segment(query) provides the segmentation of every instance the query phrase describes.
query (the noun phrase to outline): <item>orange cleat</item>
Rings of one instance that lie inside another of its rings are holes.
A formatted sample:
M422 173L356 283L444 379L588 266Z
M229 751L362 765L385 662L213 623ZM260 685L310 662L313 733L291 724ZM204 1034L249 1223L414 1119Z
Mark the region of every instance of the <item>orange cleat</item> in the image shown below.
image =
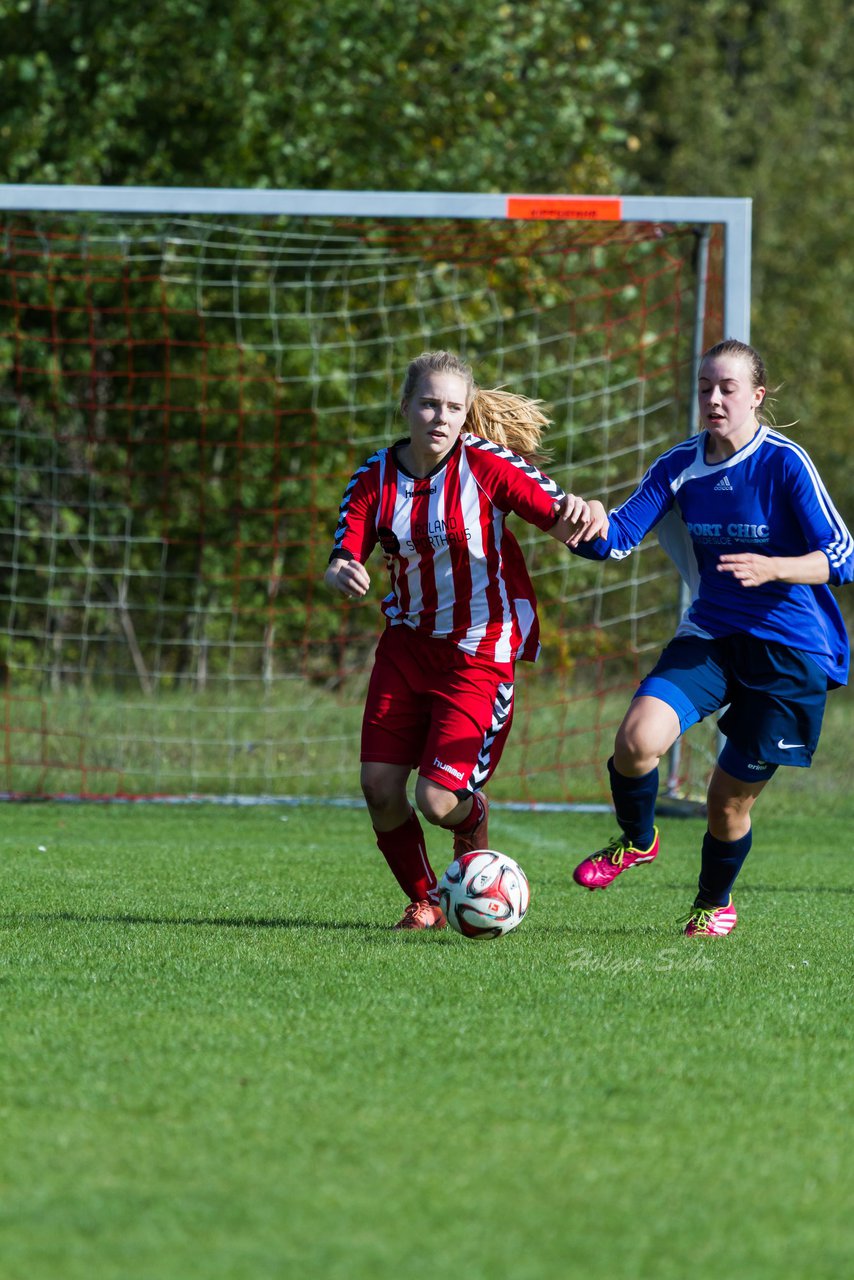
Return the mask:
M397 930L445 929L447 923L446 916L440 907L425 899L409 903L406 908L400 921L393 927Z

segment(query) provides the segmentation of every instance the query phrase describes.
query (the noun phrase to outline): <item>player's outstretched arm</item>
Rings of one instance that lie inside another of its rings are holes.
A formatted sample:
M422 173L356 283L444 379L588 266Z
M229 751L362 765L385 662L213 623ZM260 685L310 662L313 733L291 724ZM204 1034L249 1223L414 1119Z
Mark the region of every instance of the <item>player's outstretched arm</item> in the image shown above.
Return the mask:
M324 579L327 586L331 589L350 599L357 599L365 596L370 586L370 576L364 565L357 560L337 557L331 561L325 572Z

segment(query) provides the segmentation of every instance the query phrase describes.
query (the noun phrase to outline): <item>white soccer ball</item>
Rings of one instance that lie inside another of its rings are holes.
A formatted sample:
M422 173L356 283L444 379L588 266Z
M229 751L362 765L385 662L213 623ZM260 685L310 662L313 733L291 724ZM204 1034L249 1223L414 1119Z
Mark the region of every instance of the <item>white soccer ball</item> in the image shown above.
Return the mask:
M498 938L512 930L522 921L528 909L530 892L527 878L518 864L509 856L493 850L478 850L467 853L449 865L439 883L439 901L451 927L466 937L476 939Z

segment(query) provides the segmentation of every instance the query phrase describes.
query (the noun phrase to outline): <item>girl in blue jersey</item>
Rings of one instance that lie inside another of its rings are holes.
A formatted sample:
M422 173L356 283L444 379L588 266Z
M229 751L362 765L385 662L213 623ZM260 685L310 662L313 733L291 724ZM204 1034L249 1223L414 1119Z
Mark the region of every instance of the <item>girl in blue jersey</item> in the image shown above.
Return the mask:
M590 889L605 888L627 868L656 859L660 840L654 821L659 761L689 726L726 706L718 726L727 739L710 780L707 796L708 828L703 842L697 898L683 928L687 935L725 935L736 926L731 890L751 846L751 809L780 764L808 767L817 744L828 689L847 682L850 643L830 587L853 580L854 543L806 451L761 420L768 377L758 352L743 343L729 339L705 352L697 376L701 432L658 457L628 500L608 516L601 538L585 545L577 535L567 545L585 558L623 558L661 521L660 537L695 595L672 640L640 686L620 726L608 765L615 811L622 833L575 869L574 881Z

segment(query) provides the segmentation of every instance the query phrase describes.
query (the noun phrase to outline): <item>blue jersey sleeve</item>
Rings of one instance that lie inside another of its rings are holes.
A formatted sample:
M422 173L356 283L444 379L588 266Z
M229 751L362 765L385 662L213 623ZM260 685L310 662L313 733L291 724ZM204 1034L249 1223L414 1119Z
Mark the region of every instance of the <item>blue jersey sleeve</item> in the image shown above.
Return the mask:
M609 531L607 536L571 549L573 553L590 560L624 559L640 544L643 539L673 507L674 497L670 482L669 453L656 460L647 471L638 486L626 501L609 513Z
M828 559L830 570L829 582L834 586L854 581L854 540L834 505L811 459L801 451L792 449L790 453L790 464L787 485L790 501L804 536L807 551L821 550Z

